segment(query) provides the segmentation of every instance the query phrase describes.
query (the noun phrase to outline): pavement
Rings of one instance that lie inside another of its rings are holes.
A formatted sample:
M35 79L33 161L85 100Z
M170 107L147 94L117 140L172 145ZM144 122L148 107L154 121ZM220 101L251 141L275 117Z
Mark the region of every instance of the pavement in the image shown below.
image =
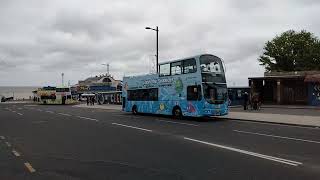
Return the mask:
M280 124L300 126L313 127L320 127L320 109L310 109L306 108L302 109L290 108L279 108L277 107L273 108L267 107L269 108L263 108L259 111L249 110L245 111L240 107L236 108L230 108L229 115L221 117L215 117L218 119L238 120L243 121L248 121L268 123L276 123ZM112 104L104 105L100 105L88 106L85 104L79 104L74 107L86 108L101 109L121 110L121 105L110 105Z
M144 115L135 116L118 110L94 108L81 108L73 106L45 105L0 104L0 179L30 179L34 180L69 179L73 180L94 179L156 179L190 180L197 179L248 179L271 180L276 179L309 180L320 179L320 130L316 128L289 126L241 121L215 120L198 121L197 119L190 119L174 120L169 117Z

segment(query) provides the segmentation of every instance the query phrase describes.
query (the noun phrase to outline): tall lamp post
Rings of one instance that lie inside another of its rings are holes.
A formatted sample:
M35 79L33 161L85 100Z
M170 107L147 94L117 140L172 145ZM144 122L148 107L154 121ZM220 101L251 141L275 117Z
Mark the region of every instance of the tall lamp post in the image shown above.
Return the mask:
M159 58L158 54L159 56L158 49L158 34L159 30L157 25L155 29L150 27L147 27L144 29L156 31L156 63L157 69L156 67L157 70L157 74L159 72L158 61L159 60L158 56Z

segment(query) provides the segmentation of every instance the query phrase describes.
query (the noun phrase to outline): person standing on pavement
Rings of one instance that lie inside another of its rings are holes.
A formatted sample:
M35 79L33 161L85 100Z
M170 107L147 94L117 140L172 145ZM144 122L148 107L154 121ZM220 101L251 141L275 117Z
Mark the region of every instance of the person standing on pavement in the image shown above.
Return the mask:
M89 106L89 96L87 96L87 106Z
M247 92L245 92L243 96L244 103L243 101L244 110L247 110L248 108L248 102L249 96Z

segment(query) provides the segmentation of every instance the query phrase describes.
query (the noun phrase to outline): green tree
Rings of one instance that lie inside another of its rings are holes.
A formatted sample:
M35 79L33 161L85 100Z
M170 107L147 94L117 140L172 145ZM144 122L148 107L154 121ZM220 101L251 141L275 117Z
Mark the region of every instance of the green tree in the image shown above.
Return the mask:
M266 72L275 71L301 71L316 70L320 70L320 42L318 38L311 33L306 31L296 32L293 30L289 30L276 37L272 40L267 42L264 47L264 51L262 55L258 59L261 65L265 66Z

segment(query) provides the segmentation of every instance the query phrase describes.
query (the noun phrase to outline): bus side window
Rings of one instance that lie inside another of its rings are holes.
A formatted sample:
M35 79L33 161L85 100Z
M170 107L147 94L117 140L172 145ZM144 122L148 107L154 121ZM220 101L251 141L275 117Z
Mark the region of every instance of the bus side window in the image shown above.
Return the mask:
M202 99L201 92L201 87L200 85L196 85L194 86L188 86L187 89L187 100L195 101L198 100L198 101Z
M196 62L196 60L194 59L186 59L188 60L184 60L183 63L183 72L184 74L193 73L197 71Z
M170 63L166 64L163 64L159 66L160 70L160 74L158 75L163 76L170 76Z
M175 62L171 63L171 75L178 75L182 74L182 65L181 61L179 62Z

